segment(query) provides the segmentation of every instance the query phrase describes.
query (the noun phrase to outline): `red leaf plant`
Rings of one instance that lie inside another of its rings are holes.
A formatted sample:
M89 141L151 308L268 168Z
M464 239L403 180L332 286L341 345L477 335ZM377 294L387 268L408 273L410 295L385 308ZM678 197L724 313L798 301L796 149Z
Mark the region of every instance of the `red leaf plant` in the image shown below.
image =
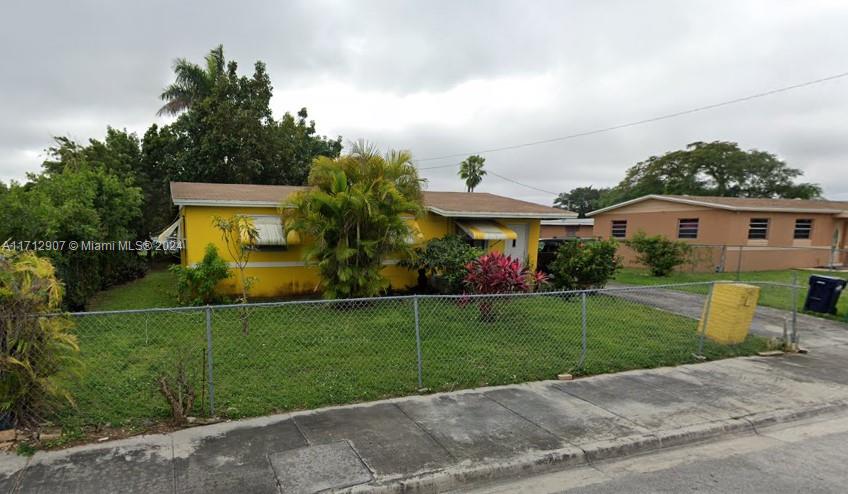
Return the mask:
M546 274L539 272L531 272L517 259L502 254L498 252L493 252L479 257L466 265L467 272L464 283L469 292L475 294L492 294L526 292L531 292L542 288L548 284L548 278ZM481 319L485 321L491 321L495 318L493 302L492 298L480 297L479 302Z

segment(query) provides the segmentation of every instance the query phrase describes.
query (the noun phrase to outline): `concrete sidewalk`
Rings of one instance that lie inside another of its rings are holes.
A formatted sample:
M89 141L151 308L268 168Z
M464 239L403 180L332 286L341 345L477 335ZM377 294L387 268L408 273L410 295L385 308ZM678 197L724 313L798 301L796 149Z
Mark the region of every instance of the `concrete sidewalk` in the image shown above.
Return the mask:
M806 355L733 359L686 366L605 375L570 381L551 381L405 398L239 421L52 452L40 452L30 459L10 455L0 456L0 492L33 492L314 492L327 489L358 491L430 491L460 488L470 482L560 468L732 434L756 431L756 427L828 413L846 413L848 402L848 343L844 338L847 325L810 318L801 325L806 342L829 340Z

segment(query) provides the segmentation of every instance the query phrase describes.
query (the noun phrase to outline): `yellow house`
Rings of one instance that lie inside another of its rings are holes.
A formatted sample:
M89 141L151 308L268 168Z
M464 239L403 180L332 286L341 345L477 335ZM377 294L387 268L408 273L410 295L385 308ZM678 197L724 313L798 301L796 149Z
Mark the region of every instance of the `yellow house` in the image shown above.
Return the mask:
M315 292L320 281L317 269L305 262L300 237L295 234L284 236L278 210L281 204L292 194L306 187L261 185L172 182L170 186L173 204L179 207L179 219L161 234L161 238L177 236L181 241L181 261L183 265L193 265L202 259L206 245L211 243L216 245L222 257L231 261L219 231L213 225L213 217L240 214L252 216L260 235L256 250L251 253L246 274L258 278L250 293L256 297L276 297ZM576 213L487 193L445 192L426 191L423 195L425 213L416 219L410 216L409 220L420 233L410 242L419 243L453 233L466 236L469 241L489 251L498 251L522 260L535 269L541 220L576 217ZM396 265L399 260L388 260L383 271L394 289L400 289L415 286L418 274ZM228 293L239 293L237 278L231 277L221 289Z

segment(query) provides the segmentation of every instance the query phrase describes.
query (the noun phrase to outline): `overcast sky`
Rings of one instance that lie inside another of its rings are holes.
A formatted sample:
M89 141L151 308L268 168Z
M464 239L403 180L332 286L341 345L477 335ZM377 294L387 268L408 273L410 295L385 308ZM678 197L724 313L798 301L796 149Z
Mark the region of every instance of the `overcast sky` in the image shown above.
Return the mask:
M272 105L276 115L306 107L323 135L369 139L384 148L407 148L419 159L551 138L652 117L848 71L848 2L708 1L418 1L190 2L172 1L6 1L0 5L0 61L0 180L20 179L37 170L53 135L67 135L79 140L103 137L107 125L142 133L153 122L168 123L156 115L160 90L172 80L171 64L179 56L199 62L211 47L223 42L226 58L238 60L243 73L251 73L254 60L265 60L275 89ZM558 192L585 185L613 186L635 162L700 140L732 140L744 147L771 151L806 173L806 180L822 183L827 197L848 200L848 82L846 78L736 105L588 137L485 155L487 169L544 190ZM549 204L554 197L489 175L477 189ZM454 167L422 171L430 190L464 190ZM421 167L451 164L452 160L421 162Z

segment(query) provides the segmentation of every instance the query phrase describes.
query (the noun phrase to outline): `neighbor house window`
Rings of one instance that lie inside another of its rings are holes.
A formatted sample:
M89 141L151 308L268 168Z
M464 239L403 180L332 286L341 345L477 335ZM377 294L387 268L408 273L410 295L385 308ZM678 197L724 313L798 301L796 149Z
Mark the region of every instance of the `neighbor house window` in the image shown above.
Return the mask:
M627 224L627 220L612 220L611 234L613 238L625 238L626 236Z
M768 235L769 219L765 218L752 218L749 224L748 239L767 239Z
M696 239L698 235L699 218L689 218L687 219L678 219L678 239Z
M812 224L813 220L811 219L796 219L795 223L794 234L793 239L810 239L811 237Z

